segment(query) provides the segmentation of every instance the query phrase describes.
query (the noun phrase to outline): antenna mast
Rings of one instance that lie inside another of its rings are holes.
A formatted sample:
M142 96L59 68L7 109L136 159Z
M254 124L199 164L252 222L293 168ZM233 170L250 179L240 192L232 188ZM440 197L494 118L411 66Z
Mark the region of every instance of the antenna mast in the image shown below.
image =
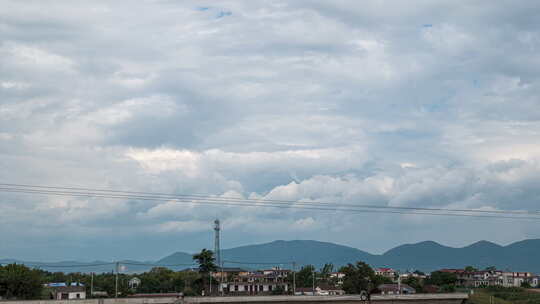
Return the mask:
M217 218L214 222L215 239L214 250L216 256L216 260L217 264L220 269L220 283L224 282L223 281L223 273L221 257L220 242L220 232L221 228L220 227L220 222ZM218 289L218 291L223 288L221 285Z

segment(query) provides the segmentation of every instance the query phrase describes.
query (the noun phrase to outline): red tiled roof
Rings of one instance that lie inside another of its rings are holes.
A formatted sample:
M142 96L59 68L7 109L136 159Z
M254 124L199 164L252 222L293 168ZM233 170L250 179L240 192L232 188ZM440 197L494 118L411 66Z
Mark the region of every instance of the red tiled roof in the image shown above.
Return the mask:
M437 271L440 271L438 272L454 273L461 273L466 271L463 269L441 269Z

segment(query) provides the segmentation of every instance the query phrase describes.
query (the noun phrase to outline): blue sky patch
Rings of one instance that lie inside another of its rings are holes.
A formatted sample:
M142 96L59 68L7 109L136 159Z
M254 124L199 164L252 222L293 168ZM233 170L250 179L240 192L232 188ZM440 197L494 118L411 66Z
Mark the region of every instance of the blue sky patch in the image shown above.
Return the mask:
M231 16L232 14L232 12L230 11L220 11L216 17L217 18L222 18L227 16Z

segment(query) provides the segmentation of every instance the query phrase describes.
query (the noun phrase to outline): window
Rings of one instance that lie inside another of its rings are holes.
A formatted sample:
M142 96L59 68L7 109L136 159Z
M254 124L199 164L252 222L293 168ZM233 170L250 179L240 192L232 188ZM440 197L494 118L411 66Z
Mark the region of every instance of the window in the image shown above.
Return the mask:
M77 300L78 299L80 299L80 295L78 292L76 295Z
M240 290L239 289L238 285L235 285L235 289L234 287L235 291L236 291Z

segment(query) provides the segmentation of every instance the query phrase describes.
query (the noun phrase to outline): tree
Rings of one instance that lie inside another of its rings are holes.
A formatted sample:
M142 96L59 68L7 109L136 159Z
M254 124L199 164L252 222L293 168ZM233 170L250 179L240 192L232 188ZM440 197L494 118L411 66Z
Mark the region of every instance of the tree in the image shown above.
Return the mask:
M138 288L139 292L146 293L180 292L183 287L181 282L175 282L175 275L174 271L164 267L154 267L148 272L144 273L140 275L141 284Z
M454 291L457 280L457 278L456 274L452 273L437 271L431 273L430 277L428 277L425 281L425 285L435 285L440 286L442 290L446 292L450 292Z
M488 266L490 267L486 267L485 270L486 271L496 271L496 267L494 266Z
M351 294L360 294L361 291L365 290L369 292L375 287L374 282L376 278L374 272L370 266L363 262L359 261L354 265L349 263L348 265L341 268L340 271L346 275L343 282L343 289L346 293Z
M3 267L0 266L0 294L3 298L12 299L39 299L42 291L42 282L40 272L29 268L23 265L15 264L10 264Z
M476 272L477 270L478 269L472 266L468 266L463 269L467 272Z
M200 295L202 290L204 287L202 284L201 275L198 273L190 271L181 271L176 273L176 280L181 280L183 283L183 293L187 296L191 296Z
M390 278L385 276L379 275L375 275L371 280L373 284L374 289L375 288L382 284L392 284L393 282L394 281Z
M296 286L299 287L312 287L313 283L313 277L315 269L316 268L312 265L307 265L303 267L302 266L301 270L296 273Z
M274 290L272 290L271 294L274 295L282 295L286 294L286 292L284 288L282 286L278 285Z
M214 254L213 251L205 249L201 249L203 250L199 253L194 255L193 258L199 265L199 272L204 274L208 274L209 273L217 270L217 266L214 264L215 260Z
M212 280L211 273L217 270L217 266L214 264L215 260L213 251L205 249L201 249L203 250L199 253L194 255L193 258L199 265L199 273L203 276L196 283L204 286L208 286L208 291L212 290L211 289Z
M320 274L321 279L326 283L328 283L330 278L331 273L333 272L334 266L334 265L330 263L326 263L321 269Z
M422 283L420 279L415 277L409 277L404 280L401 282L408 285L415 289L417 292L421 292L423 288L423 287Z

